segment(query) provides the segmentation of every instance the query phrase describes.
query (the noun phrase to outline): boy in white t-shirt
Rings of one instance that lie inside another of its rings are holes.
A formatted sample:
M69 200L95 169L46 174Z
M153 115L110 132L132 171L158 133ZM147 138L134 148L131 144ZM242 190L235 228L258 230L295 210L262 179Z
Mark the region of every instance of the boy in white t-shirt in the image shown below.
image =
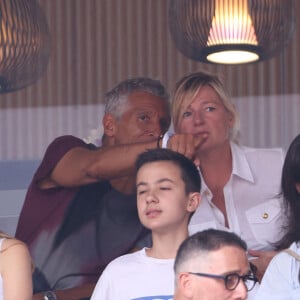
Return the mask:
M192 214L197 208L199 204L201 183L200 176L194 163L179 153L166 149L153 149L143 153L139 156L136 163L137 177L136 181L137 191L137 207L140 220L143 225L152 231L152 247L119 257L110 263L102 274L96 286L91 299L96 300L154 300L173 300L174 286L174 278L173 265L177 250L180 245L188 236L188 223Z

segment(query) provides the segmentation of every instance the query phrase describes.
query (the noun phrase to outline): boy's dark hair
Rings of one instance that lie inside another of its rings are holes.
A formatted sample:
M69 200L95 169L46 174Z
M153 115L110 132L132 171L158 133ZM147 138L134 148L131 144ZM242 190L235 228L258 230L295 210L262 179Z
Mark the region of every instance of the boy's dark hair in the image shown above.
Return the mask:
M183 155L177 152L167 149L151 149L144 152L139 155L136 161L136 172L144 165L148 163L162 161L168 161L173 163L179 167L181 174L182 180L184 181L186 194L196 192L200 192L201 186L201 179L197 168L194 163Z

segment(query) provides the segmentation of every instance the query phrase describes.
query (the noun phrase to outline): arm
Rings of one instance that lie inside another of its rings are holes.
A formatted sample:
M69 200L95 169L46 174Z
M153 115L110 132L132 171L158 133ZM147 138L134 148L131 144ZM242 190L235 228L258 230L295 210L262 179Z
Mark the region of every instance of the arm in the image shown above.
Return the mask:
M3 279L4 300L15 300L17 299L31 300L33 287L32 286L32 264L31 260L30 255L26 246L22 243L14 239L8 239L3 242L3 252L1 253L3 265L1 267L1 272Z
M295 287L295 282L297 282L298 273L298 269L295 269L292 267L293 263L292 264L293 259L289 255L285 253L281 253L276 256L270 263L265 273L259 288L254 298L258 300L273 299L279 299L277 300L286 299L299 299L300 291L298 282ZM298 294L297 298L293 298L292 296L294 292Z
M45 188L60 186L70 187L83 185L103 180L111 180L117 178L134 175L134 166L137 156L145 150L157 147L157 139L150 142L130 144L111 146L104 146L96 150L92 150L82 147L75 147L68 151L58 162L51 173L41 182L40 187ZM168 142L168 148L181 153L190 158L193 158L198 144L191 135L173 135Z
M78 300L86 298L90 298L95 287L95 284L84 284L84 285L69 289L63 290L59 290L55 291L56 296L58 300ZM44 293L36 293L38 294L34 294L32 300L44 300Z
M278 252L276 251L265 251L249 250L248 253L255 258L251 260L251 263L253 263L257 269L255 273L255 274L259 280L260 283L269 264L272 259Z

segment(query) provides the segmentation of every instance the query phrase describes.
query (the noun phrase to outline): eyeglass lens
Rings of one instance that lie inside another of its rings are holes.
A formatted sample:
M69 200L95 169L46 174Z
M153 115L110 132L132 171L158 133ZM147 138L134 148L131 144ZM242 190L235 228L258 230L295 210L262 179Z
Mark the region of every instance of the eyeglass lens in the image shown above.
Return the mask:
M247 291L250 291L254 286L256 282L255 278L252 276L251 275L241 276L237 274L230 274L225 277L225 285L228 290L234 290L238 285L241 279L245 284Z

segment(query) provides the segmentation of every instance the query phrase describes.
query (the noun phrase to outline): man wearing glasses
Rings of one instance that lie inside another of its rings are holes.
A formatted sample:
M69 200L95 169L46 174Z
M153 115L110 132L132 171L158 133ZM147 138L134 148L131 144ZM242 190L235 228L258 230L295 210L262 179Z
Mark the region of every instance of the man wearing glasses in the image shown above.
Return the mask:
M182 243L178 250L174 266L176 283L174 300L212 300L216 299L221 300L240 300L247 299L248 291L252 290L257 280L251 272L247 257L247 244L235 234L230 232L212 229L208 229L197 233L189 237Z

